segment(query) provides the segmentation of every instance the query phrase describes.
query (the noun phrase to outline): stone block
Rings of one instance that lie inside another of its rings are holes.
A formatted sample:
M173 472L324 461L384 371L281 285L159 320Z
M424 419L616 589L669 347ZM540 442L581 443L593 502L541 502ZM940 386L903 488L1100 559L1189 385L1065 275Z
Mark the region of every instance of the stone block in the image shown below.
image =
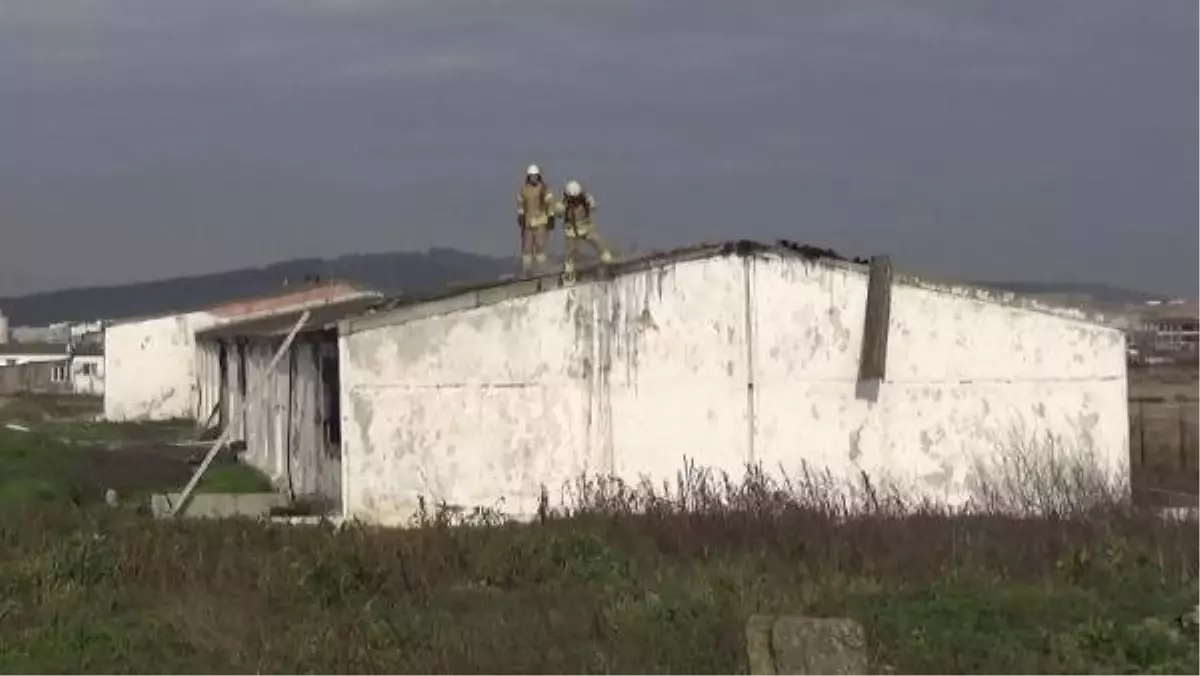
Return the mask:
M255 517L267 517L272 509L285 507L288 501L285 497L276 493L248 493L244 494L194 493L180 516L192 518L219 518L240 516ZM180 493L154 494L151 499L151 513L158 518L168 517L172 505L179 499Z
M818 618L795 616L755 615L747 623L747 650L751 674L866 674L868 668L865 633L860 623L848 618Z

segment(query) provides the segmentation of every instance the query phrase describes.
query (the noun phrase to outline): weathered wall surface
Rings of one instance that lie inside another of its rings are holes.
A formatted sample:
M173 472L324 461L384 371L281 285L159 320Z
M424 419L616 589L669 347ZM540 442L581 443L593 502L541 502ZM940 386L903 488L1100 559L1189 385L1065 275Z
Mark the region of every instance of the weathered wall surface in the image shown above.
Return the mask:
M747 461L796 473L803 464L849 477L862 470L956 502L963 499L970 468L1013 434L1048 432L1091 444L1117 464L1126 457L1124 345L1119 332L1040 312L966 298L947 290L897 284L893 291L887 380L874 400L859 398L856 380L866 294L866 276L856 268L761 256L698 260L411 321L362 330L343 337L344 498L347 515L385 523L402 523L412 512L418 495L459 505L497 507L515 515L534 512L542 484L557 502L560 486L586 471L671 481L687 457L700 465L739 474Z
M420 495L457 504L497 507L511 513L533 513L543 484L557 503L561 487L584 473L612 473L635 481L641 473L672 477L686 455L703 464L736 469L745 443L745 361L734 355L744 352L741 278L730 274L726 261L708 260L542 294L349 336L342 343L344 498L348 514L394 523L406 520Z
M206 313L196 312L113 325L105 331L105 362L104 415L107 420L156 420L199 417L198 406L197 354L193 332L211 324L213 319Z
M753 259L753 293L755 457L767 466L795 467L798 458L846 477L865 471L877 480L884 479L955 504L968 497L970 474L990 452L1013 452L1015 446L1064 453L1095 452L1099 461L1112 471L1127 469L1128 434L1124 339L1119 331L1046 313L964 296L949 289L898 284L893 287L886 378L875 399L858 396L856 378L865 312L867 277L856 271L790 259ZM1058 440L1053 448L1046 443L1047 434Z

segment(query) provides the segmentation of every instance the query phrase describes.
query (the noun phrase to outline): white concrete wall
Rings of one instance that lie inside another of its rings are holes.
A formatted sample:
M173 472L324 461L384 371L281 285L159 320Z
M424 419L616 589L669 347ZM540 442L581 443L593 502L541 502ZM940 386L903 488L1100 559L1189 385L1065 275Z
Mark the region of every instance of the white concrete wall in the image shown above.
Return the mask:
M897 284L893 291L888 377L874 401L855 396L867 276L860 270L794 259L728 257L699 260L412 321L358 331L342 337L343 493L346 515L382 523L401 524L412 514L418 495L459 505L496 507L513 514L531 514L543 484L556 502L561 486L586 471L673 481L686 456L702 466L740 473L748 461L796 473L804 464L850 478L862 470L954 503L965 499L970 468L1015 432L1047 431L1071 440L1090 441L1114 467L1127 461L1124 338L1114 330L1017 307L965 298L947 290Z
M1128 461L1127 391L1123 334L1117 330L1019 307L957 295L950 289L897 284L893 287L886 380L874 401L856 396L856 379L864 318L867 278L862 273L788 259L754 260L754 289L755 457L767 466L795 467L797 457L846 477L865 470L869 475L953 504L968 498L970 473L989 454L1012 451L1014 443L1038 447L1049 434L1064 443L1053 451L1063 453L1098 452L1097 460L1111 471L1125 471Z
M198 417L197 357L194 338L194 331L213 325L213 318L206 313L197 312L111 325L105 332L105 367L104 414L106 419L115 421L136 420L157 420Z
M71 382L75 394L96 396L104 394L104 357L100 355L77 355L72 359L71 368Z

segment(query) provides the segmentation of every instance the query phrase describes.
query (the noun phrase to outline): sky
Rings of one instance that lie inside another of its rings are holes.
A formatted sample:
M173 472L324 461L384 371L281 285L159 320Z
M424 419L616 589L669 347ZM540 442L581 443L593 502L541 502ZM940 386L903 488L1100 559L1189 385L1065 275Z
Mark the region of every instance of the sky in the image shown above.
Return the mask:
M515 194L528 163L540 164L553 188L577 178L596 195L598 226L620 248L642 250L716 240L785 238L837 249L845 255L890 254L895 267L948 278L1111 283L1151 292L1196 295L1198 275L1198 4L1193 0L399 0L1 0L0 5L0 296L57 288L128 282L254 266L291 258L447 247L487 254L516 254Z

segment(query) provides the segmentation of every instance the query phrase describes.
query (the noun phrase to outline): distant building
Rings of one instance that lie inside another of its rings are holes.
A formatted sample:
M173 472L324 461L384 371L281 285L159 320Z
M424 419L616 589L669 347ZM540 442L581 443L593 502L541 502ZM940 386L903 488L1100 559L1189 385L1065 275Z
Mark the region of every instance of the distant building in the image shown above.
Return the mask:
M104 360L102 346L90 339L74 345L54 343L0 343L0 394L12 394L21 393L102 395L104 390Z
M1129 342L1138 363L1168 363L1172 361L1191 361L1200 359L1200 301L1190 300L1170 300L1163 303L1148 303L1141 307L1135 327L1129 331Z
M44 326L12 326L8 333L9 342L26 343L50 343L65 344L75 342L90 334L101 332L104 327L103 321L93 321L89 322L60 322Z

